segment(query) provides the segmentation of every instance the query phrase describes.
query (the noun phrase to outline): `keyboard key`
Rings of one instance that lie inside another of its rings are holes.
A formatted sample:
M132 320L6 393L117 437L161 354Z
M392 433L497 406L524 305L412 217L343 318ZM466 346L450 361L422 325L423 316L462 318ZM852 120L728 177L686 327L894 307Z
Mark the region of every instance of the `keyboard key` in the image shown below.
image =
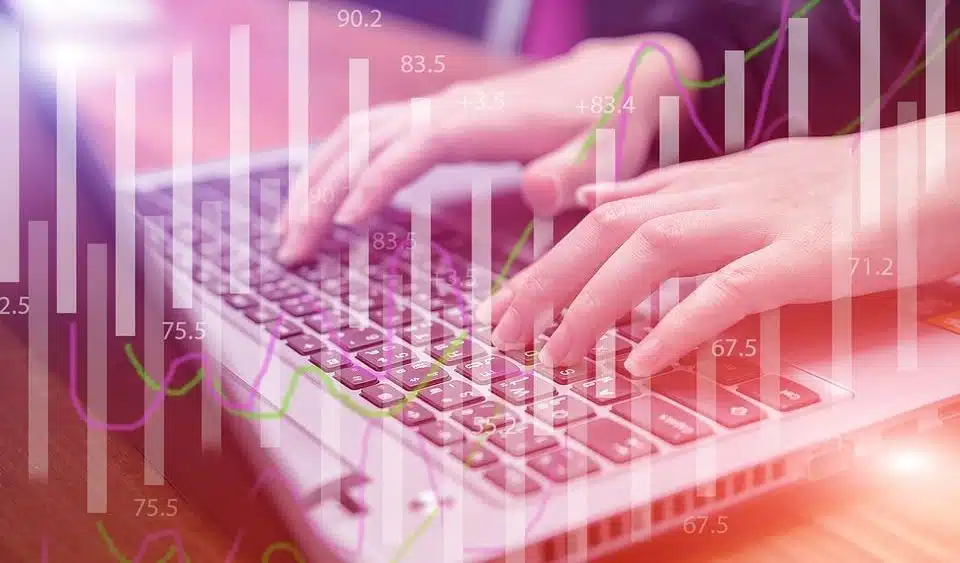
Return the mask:
M538 344L535 348L529 346L525 349L506 351L503 353L508 357L516 361L526 367L531 367L537 363L537 355L542 344Z
M321 260L315 263L301 266L295 269L294 273L301 278L312 283L320 283L329 280L346 280L348 275L346 270L339 265L325 260Z
M490 450L477 443L471 442L454 444L450 450L451 454L470 468L479 468L488 466L498 462L498 457Z
M649 381L653 390L729 428L737 428L766 418L765 414L760 408L709 380L687 372L673 371L667 374L655 377Z
M571 428L567 431L568 436L615 463L620 464L656 453L657 449L655 445L639 436L627 428L610 419L600 418L579 426Z
M782 377L769 376L742 384L736 389L741 393L780 411L787 412L815 404L821 400L817 393L798 383Z
M633 343L623 337L611 332L606 332L599 337L594 347L589 351L588 355L590 359L605 358L612 356L619 356L630 352L633 347Z
M446 411L483 401L483 396L466 383L458 380L451 380L440 385L429 387L419 393L420 398L434 408L441 411Z
M363 389L360 394L364 398L379 408L384 408L389 407L401 402L404 398L403 393L397 389L385 383L381 383Z
M323 349L323 344L321 340L315 336L304 334L300 334L287 339L287 345L301 355L308 356L318 352Z
M312 314L305 318L305 324L313 330L321 334L346 328L349 324L349 318L347 313L341 310L335 309L331 309L323 312Z
M531 423L527 422L520 422L515 424L509 424L504 428L493 433L489 437L489 441L512 456L520 457L551 448L559 443L555 436L544 433Z
M365 364L377 371L383 371L390 368L412 362L414 357L411 350L397 343L384 343L382 344L362 351L357 354L358 359Z
M487 345L492 345L491 334L492 336L492 327L490 326L473 324L470 329L470 333L472 337Z
M451 294L440 295L432 294L428 291L419 291L412 294L410 298L412 302L418 306L431 311L438 311L450 306L457 306L457 299L455 295Z
M387 377L399 385L407 391L413 391L418 388L426 387L438 384L448 380L450 377L440 366L431 361L420 360L407 365L392 369L387 372Z
M594 377L596 370L594 364L586 362L582 362L574 366L565 366L549 367L542 364L538 364L534 366L534 370L541 374L552 379L557 383L563 385L567 385L579 381Z
M549 479L558 483L563 483L589 474L599 470L599 465L585 454L564 448L559 450L543 454L527 462L529 466Z
M227 305L235 309L242 310L253 308L259 304L256 298L248 294L229 294L224 296L224 300Z
M271 283L266 283L259 286L258 291L263 298L273 302L278 302L301 296L305 293L305 288L288 280L279 280Z
M392 301L387 301L382 308L369 312L369 318L386 329L393 329L410 324L417 320L422 319L413 310L406 306Z
M638 343L649 334L651 328L648 322L644 320L620 326L617 327L617 333L621 336L635 343Z
M556 428L591 418L596 416L594 409L589 405L572 397L560 396L529 406L527 412Z
M435 421L419 426L419 431L422 436L438 446L445 446L462 441L464 437L463 433L456 429L451 423L444 421Z
M377 383L378 379L376 375L358 366L354 366L341 369L335 373L334 377L350 389L355 390L371 386Z
M343 275L335 277L322 279L318 283L321 291L331 296L339 298L350 293L350 285L346 272Z
M414 346L422 346L446 339L453 336L453 331L444 325L430 320L419 320L400 330L400 337Z
M529 373L524 375L496 382L490 387L493 393L514 405L525 405L557 394L552 384L544 379Z
M449 307L443 310L442 315L442 319L459 328L464 328L469 327L472 323L472 315L468 312L459 307Z
M541 486L532 478L521 471L509 466L499 466L490 470L485 473L485 478L509 494L517 496L523 496L541 490Z
M493 401L484 401L484 402L453 412L451 418L473 432L484 433L491 432L508 424L514 424L519 420L516 413L504 405Z
M252 321L259 324L270 323L278 319L279 315L278 311L272 308L265 306L257 306L259 307L249 308L244 310L244 315Z
M614 406L612 412L657 437L673 445L681 445L713 434L712 429L697 417L653 395L646 395Z
M302 332L301 328L291 321L286 319L278 319L280 320L270 322L266 324L266 328L267 332L279 339L283 339L300 334Z
M374 346L383 342L384 335L377 329L369 327L363 328L349 328L345 330L333 332L330 336L331 341L348 352L353 352L367 347Z
M394 417L401 421L405 426L412 427L427 423L435 420L435 416L421 404L412 401L407 403L398 411L392 413Z
M607 405L624 399L639 394L642 390L625 379L615 375L602 375L592 380L582 381L573 385L572 389L578 394L599 405Z
M251 267L245 272L239 272L235 275L239 281L253 288L259 287L263 285L277 282L285 277L285 273L282 269L270 267ZM229 256L223 256L221 266L229 266Z
M329 310L330 306L321 298L310 295L304 295L284 300L281 304L281 308L288 314L297 318Z
M484 356L488 355L488 352L482 349L469 338L461 338L458 337L434 344L430 348L430 355L445 365L450 366Z
M717 382L722 385L733 385L761 377L762 373L759 365L744 359L723 357L716 359L716 371L715 378Z
M341 297L341 301L351 309L360 312L366 312L378 309L383 307L385 303L385 296L377 290L371 290L369 287L367 292L363 289L352 290Z
M327 372L332 372L353 364L349 357L335 350L326 350L310 356L310 362Z
M492 355L460 364L457 368L457 371L475 383L482 385L486 385L493 381L497 381L515 376L521 375L522 371L517 365L502 356L496 355Z

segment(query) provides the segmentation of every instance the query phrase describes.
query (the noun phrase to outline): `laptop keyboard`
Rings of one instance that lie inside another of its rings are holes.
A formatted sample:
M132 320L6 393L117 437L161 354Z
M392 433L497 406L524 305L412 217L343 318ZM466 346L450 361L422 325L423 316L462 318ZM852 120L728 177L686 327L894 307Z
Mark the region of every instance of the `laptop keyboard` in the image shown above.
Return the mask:
M408 232L409 218L392 211L369 229L369 266L364 273L351 268L350 247L364 242L356 232L337 226L314 262L288 271L271 260L280 243L270 229L285 196L284 181L251 183L251 194L261 194L250 208L250 269L230 278L231 246L226 241L229 222L229 184L222 180L194 186L194 228L187 230L168 221L163 254L179 268L169 235L193 248L192 278L230 308L241 311L248 323L257 324L375 408L391 409L393 417L509 495L531 495L554 483L565 483L680 448L694 447L699 441L771 420L769 413L791 413L821 402L816 392L789 378L763 375L757 364L738 357L717 358L715 378L698 375L693 355L647 380L634 380L621 364L631 349L649 330L649 322L627 323L604 335L580 365L552 368L537 363L537 350L558 325L554 322L530 348L502 353L489 347L490 328L472 322L471 237L446 226L432 226L429 288L415 288ZM168 188L139 195L140 215L170 217L173 196ZM220 202L219 231L200 219L200 202ZM493 270L498 271L507 258L505 249L494 249ZM286 169L269 171L270 178L286 178ZM235 292L237 281L250 288L250 292ZM526 265L514 263L513 272Z

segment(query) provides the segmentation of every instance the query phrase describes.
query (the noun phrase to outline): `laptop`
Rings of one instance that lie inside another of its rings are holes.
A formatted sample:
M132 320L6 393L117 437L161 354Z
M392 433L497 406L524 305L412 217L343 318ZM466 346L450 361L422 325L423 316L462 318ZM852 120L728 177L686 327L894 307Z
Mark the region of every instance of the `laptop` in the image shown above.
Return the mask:
M783 308L778 345L760 345L771 323L753 317L651 379L633 380L618 362L679 295L683 283L670 282L627 321L613 328L581 365L550 370L536 362L536 349L505 353L489 346L489 329L472 322L478 279L490 281L533 262L532 244L515 244L530 222L510 184L516 167L463 166L436 170L421 179L380 216L361 228L336 227L314 261L288 271L272 260L278 241L270 227L308 150L294 148L255 154L241 174L226 161L140 175L128 183L135 188L138 263L130 265L144 277L164 276L167 291L191 294L190 323L169 328L196 337L203 322L202 350L219 374L215 384L224 396L223 422L242 440L251 461L274 476L269 483L307 561L577 561L595 558L677 528L724 534L726 508L790 484L830 475L892 442L960 415L960 378L950 377L957 360L960 288L948 282L918 289L915 366L899 331L901 315L896 294L874 295L843 304ZM80 143L78 197L113 212L117 184L107 180L96 152ZM472 227L483 201L449 201L451 183L466 185L478 180L491 184L492 227ZM190 176L193 200L184 208L174 196L174 181ZM50 85L38 74L28 78L38 99L49 101ZM249 189L250 200L231 206L231 198ZM472 258L479 248L490 257L480 266ZM842 345L847 314L850 320L849 347ZM48 124L56 121L48 102Z

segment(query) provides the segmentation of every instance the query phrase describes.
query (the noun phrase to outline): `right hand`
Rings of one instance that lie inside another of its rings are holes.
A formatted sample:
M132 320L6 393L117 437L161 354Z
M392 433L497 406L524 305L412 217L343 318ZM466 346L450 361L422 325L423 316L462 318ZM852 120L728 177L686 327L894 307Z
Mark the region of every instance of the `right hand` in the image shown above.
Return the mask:
M585 41L566 56L487 80L454 85L430 98L431 118L425 127L414 128L409 103L391 103L370 109L365 116L369 124L369 158L366 167L355 171L354 187L349 187L349 115L311 158L306 170L291 188L289 202L278 220L277 229L284 239L277 259L289 265L311 258L324 240L332 221L343 224L359 223L378 212L400 188L406 187L437 164L472 161L519 161L525 165L522 183L524 196L536 215L549 216L573 205L575 189L595 181L595 150L584 150L600 117L613 108L612 100L639 43L660 45L671 55L677 74L688 79L699 79L699 58L690 43L673 35L648 35L636 37ZM630 90L632 101L617 179L633 178L646 164L659 127L659 97L678 94L682 86L674 81L668 60L657 52L646 55L634 74ZM615 127L619 118L614 110L607 127Z

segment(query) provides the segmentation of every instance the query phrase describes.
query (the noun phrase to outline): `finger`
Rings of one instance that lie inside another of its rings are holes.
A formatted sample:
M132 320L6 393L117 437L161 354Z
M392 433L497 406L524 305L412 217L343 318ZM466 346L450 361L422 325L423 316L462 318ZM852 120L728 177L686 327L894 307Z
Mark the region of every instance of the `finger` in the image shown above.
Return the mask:
M309 190L317 184L335 162L348 152L349 134L351 116L347 115L310 158L307 164L291 187L287 205L285 209L287 215L278 221L277 231L285 234L289 230L290 220L289 214L305 213L309 202ZM371 131L376 131L384 122L396 120L402 118L403 114L397 111L398 106L394 104L389 104L372 109L368 114L368 118Z
M604 154L604 151L614 151L613 138L616 133L612 130L596 130L592 127L574 138L558 149L535 160L525 168L523 183L523 192L529 206L537 216L552 216L574 205L576 201L576 193L583 186L597 181L599 152L601 161L606 160L611 173L615 170L620 178L630 177L643 167L648 160L655 131L651 126L643 123L632 123L617 153ZM614 162L618 155L630 155L619 162Z
M569 306L560 325L543 349L540 358L548 365L570 365L581 360L594 345L600 335L631 309L642 302L659 286L672 276L693 276L715 271L728 263L765 246L769 241L769 235L758 225L741 216L732 216L724 211L692 211L653 219L643 224L606 262L589 281Z
M349 196L350 162L348 153L332 164L324 173L322 177L307 189L308 198L305 203L299 198L290 200L290 205L303 206L288 213L288 225L285 240L278 254L278 260L285 264L291 264L303 261L314 255L325 239L335 213ZM370 143L370 158L375 158L396 136L405 126L402 122L394 121L383 125L373 131ZM303 184L297 183L298 194L302 197ZM303 182L310 182L310 177L300 179Z
M791 260L793 249L786 242L776 242L768 246L733 262L708 277L706 281L667 314L632 352L625 363L625 367L636 377L647 377L659 371L706 340L731 327L747 316L786 304L803 291L793 281L798 279L796 268L783 266Z
M542 258L509 284L513 296L492 334L493 340L499 348L510 349L521 347L532 338L533 319L549 308L556 310L555 305L568 303L583 287L615 250L642 224L657 217L698 209L716 209L720 195L706 189L693 197L689 194L657 196L618 201L598 208L592 212Z

